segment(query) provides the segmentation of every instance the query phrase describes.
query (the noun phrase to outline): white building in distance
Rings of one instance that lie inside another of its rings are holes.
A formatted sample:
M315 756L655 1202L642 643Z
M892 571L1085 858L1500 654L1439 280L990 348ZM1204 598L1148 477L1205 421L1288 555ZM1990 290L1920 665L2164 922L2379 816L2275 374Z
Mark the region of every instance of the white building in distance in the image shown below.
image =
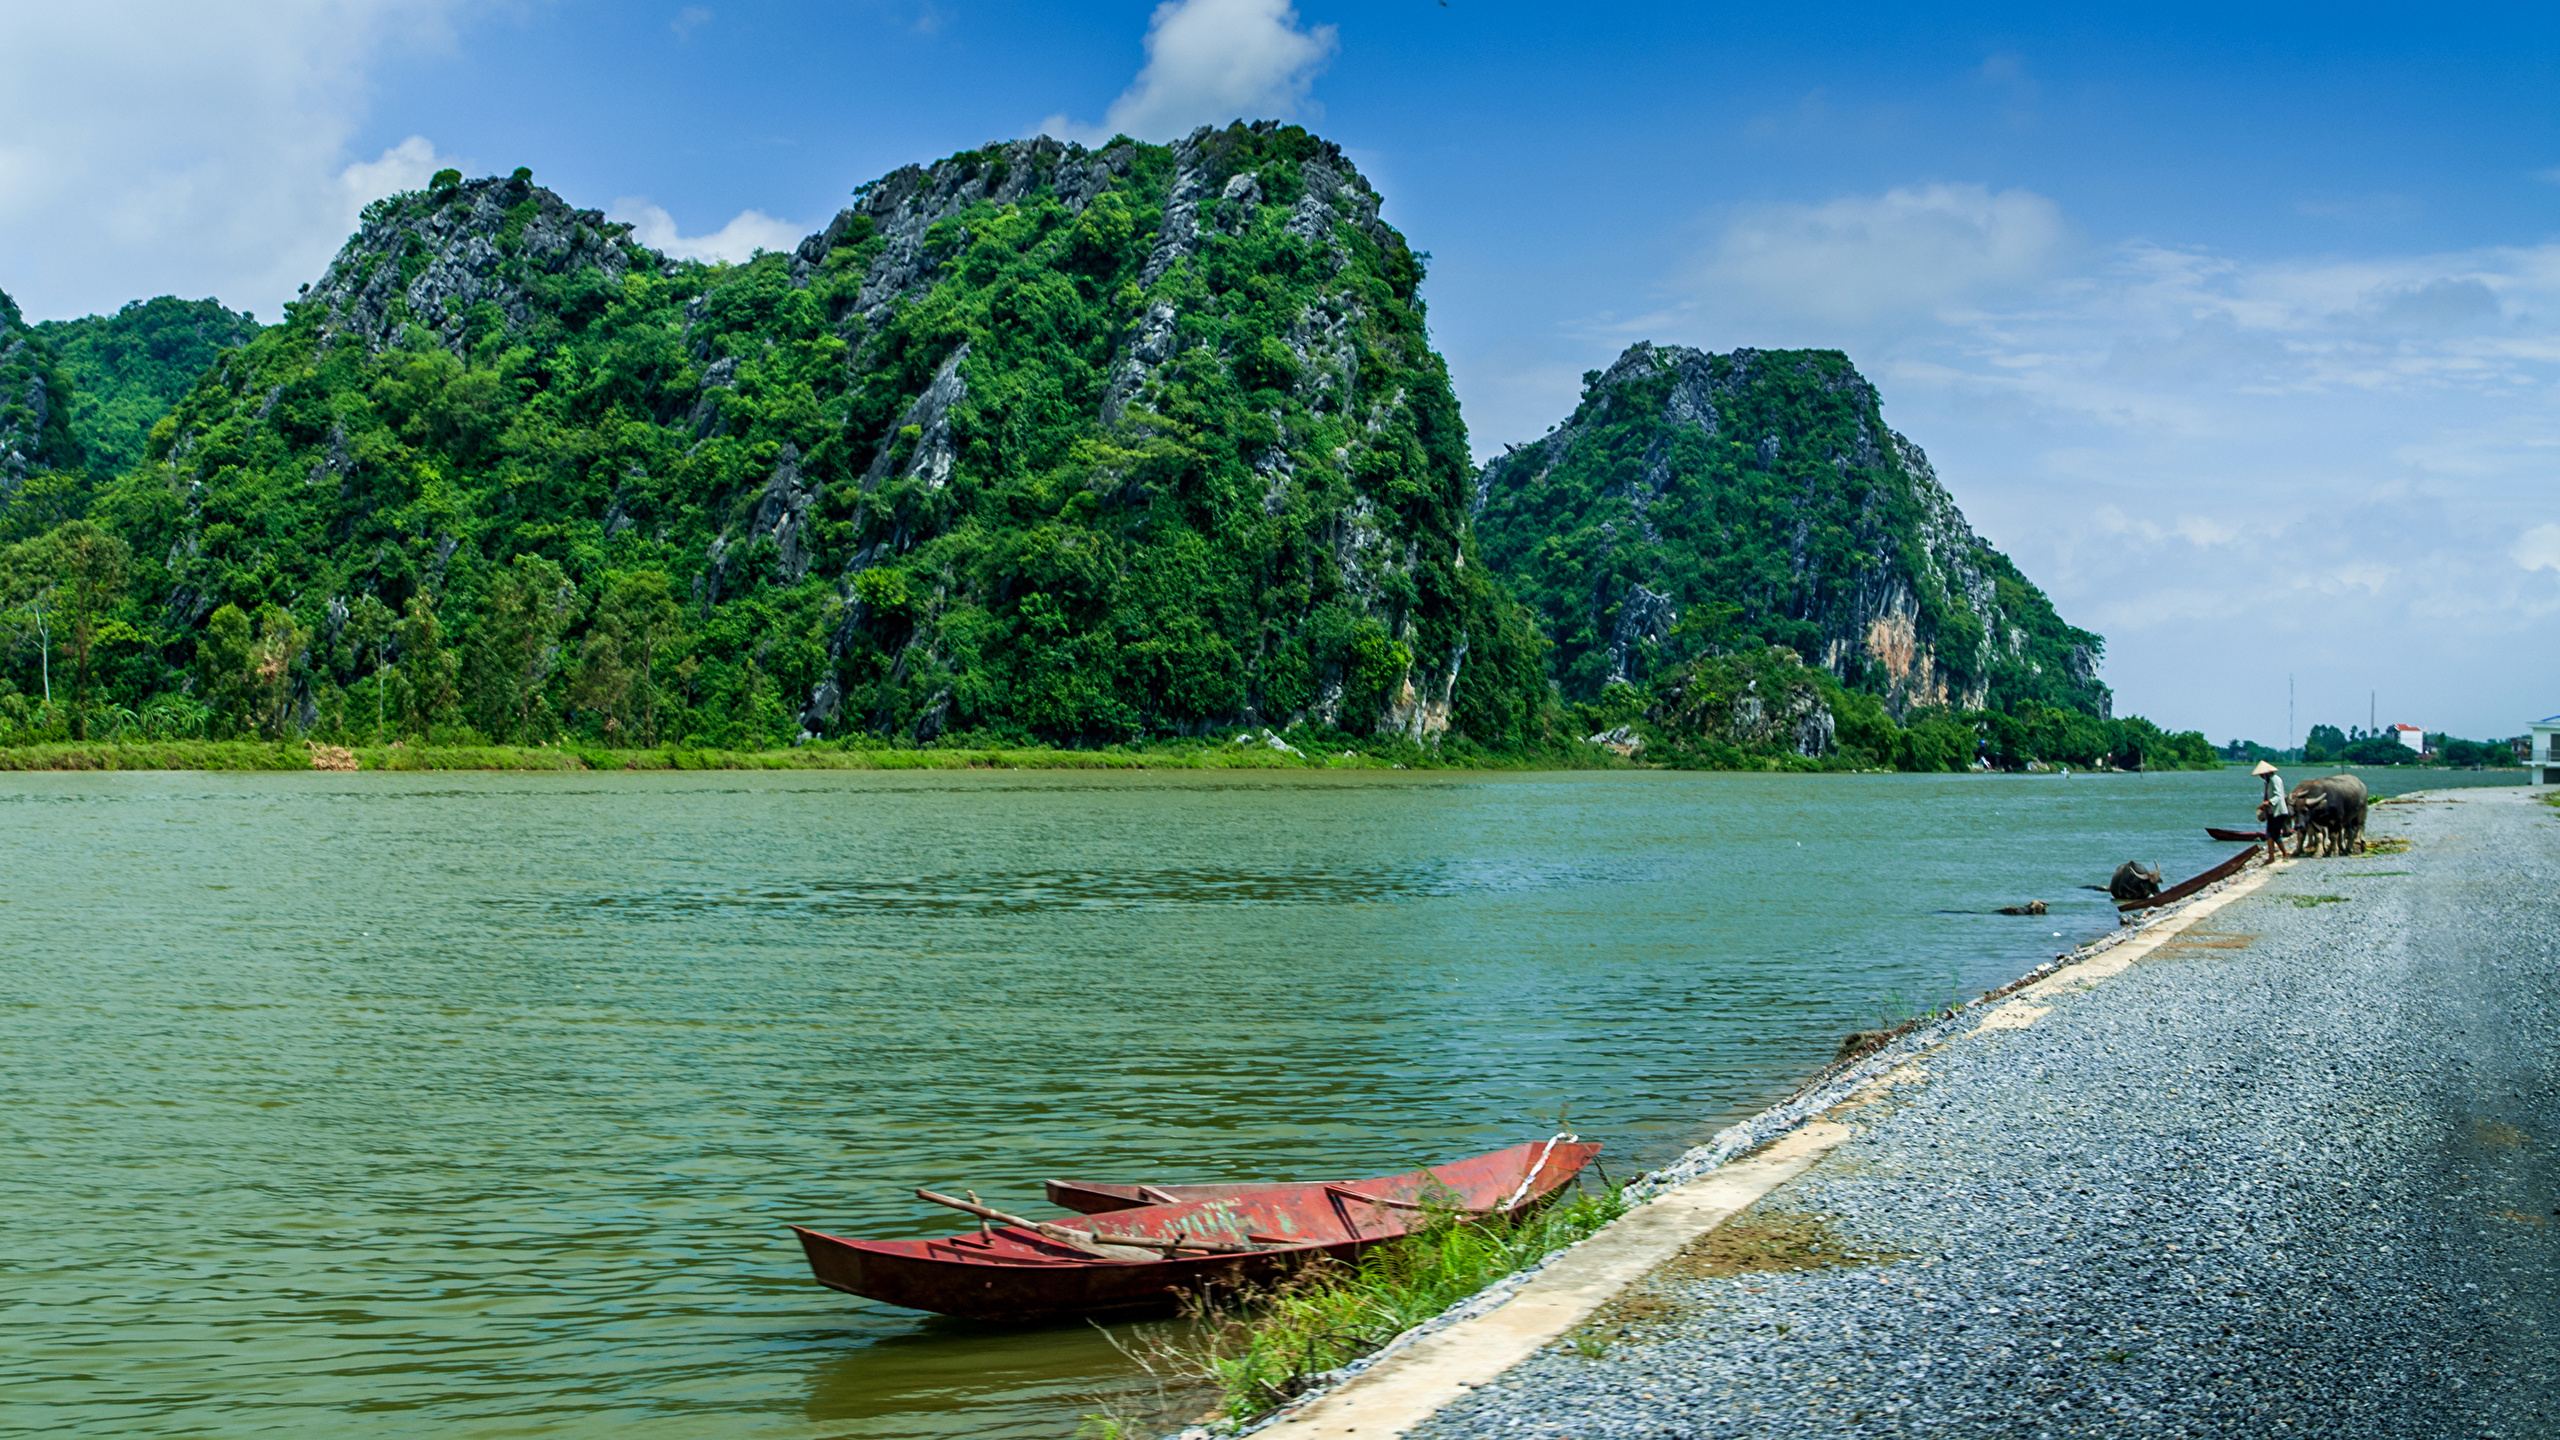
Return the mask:
M2560 734L2560 714L2534 722L2531 728L2531 750L2527 768L2529 784L2560 784L2560 760L2554 757L2554 736Z

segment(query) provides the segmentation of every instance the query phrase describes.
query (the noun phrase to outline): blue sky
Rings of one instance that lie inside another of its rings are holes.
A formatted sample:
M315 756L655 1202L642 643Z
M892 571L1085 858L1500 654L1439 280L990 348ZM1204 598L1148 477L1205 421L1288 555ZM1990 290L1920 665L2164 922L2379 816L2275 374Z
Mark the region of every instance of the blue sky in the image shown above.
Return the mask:
M0 51L29 82L0 95L0 283L38 317L79 314L152 293L212 294L265 315L323 267L363 201L454 162L477 174L530 164L542 181L682 252L738 255L816 229L859 183L904 163L1031 131L1154 138L1239 115L1297 118L1344 145L1387 196L1386 215L1435 258L1426 294L1480 454L1539 433L1569 410L1580 377L1633 341L1843 348L1883 388L1889 420L1928 450L1967 514L2079 623L2106 633L2121 707L2215 736L2284 737L2288 674L2300 694L2293 727L2377 717L2473 735L2513 733L2560 701L2560 139L2560 25L2548 9L2368 10L1755 7L1226 0L1044 6L974 0L600 5L588 0L158 0L0 15Z

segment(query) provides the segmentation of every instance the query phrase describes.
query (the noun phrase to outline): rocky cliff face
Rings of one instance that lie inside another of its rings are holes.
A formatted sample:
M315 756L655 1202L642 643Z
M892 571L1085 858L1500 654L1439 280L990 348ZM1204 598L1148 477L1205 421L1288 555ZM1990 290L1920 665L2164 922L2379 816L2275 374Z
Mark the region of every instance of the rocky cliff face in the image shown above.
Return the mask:
M71 388L52 350L24 321L17 304L4 292L0 292L0 505L4 505L28 475L50 470L76 471L82 468L83 454L70 426Z
M634 266L650 271L673 269L672 262L628 240L630 226L609 222L597 211L576 209L523 174L511 179L490 178L378 201L367 208L362 223L303 301L317 312L323 339L346 337L377 353L391 346L413 322L456 353L497 328L521 333L538 310L557 310L579 298L541 281L584 278L590 292L610 292Z
M1636 683L1696 656L1788 645L1847 684L1883 695L1897 717L1918 705L1977 709L2031 699L2106 716L2111 696L2097 677L2101 638L2066 625L2012 563L1973 533L1919 447L1884 426L1875 389L1838 352L1737 351L1727 355L1639 343L1589 381L1575 414L1536 444L1514 447L1478 473L1473 502L1483 552L1535 604L1558 643L1558 668L1570 695L1594 696L1612 682Z

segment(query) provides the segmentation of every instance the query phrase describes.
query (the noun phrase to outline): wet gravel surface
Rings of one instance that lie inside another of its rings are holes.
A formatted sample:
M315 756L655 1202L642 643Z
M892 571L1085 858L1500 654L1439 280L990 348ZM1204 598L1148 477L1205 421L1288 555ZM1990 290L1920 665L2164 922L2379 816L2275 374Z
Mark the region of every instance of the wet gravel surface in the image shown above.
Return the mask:
M2408 854L2304 861L2097 988L2063 998L2031 1027L1966 1037L1918 1062L1931 1078L1856 1116L1862 1133L1754 1209L1882 1260L1717 1276L1666 1269L1588 1326L1409 1432L1417 1440L1489 1437L1958 1436L2560 1436L2560 935L2560 812L2513 789L2376 809L2372 832L2414 839Z

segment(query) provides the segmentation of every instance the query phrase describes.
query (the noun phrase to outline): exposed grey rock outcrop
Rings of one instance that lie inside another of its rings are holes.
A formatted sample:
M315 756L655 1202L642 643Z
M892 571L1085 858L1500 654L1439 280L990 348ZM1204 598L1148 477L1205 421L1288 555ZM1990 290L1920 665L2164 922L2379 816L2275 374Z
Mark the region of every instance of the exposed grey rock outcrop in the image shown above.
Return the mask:
M855 191L856 204L840 212L826 229L805 239L794 251L794 272L802 282L839 247L863 238L880 239L883 247L869 263L850 314L874 326L896 305L929 287L943 260L927 247L927 232L978 203L1015 204L1045 185L1074 212L1127 174L1136 152L1126 144L1095 153L1044 136L993 146L929 166L906 166Z
M670 262L629 239L630 226L608 221L599 211L574 209L552 192L527 181L491 178L418 194L390 197L367 208L363 224L301 303L323 307L322 336L350 338L378 352L397 342L406 324L417 323L457 353L469 343L474 308L487 303L511 331L527 324L538 304L526 288L531 278L591 268L613 282L635 266L664 267Z
M803 479L799 448L786 442L783 446L775 468L758 497L747 526L745 542L770 541L775 548L777 570L785 580L797 581L807 573L815 558L807 538L808 513L819 491L816 481Z
M928 489L938 490L948 483L954 460L950 413L969 394L962 368L972 348L966 342L956 348L937 370L931 384L907 408L896 427L883 439L861 482L866 494L893 473L923 479Z
M53 351L26 325L14 299L0 291L0 505L5 505L28 475L47 470L79 470L84 462L81 447L69 426L69 382L59 369Z
M1611 643L1614 683L1627 684L1627 660L1644 643L1659 643L1667 638L1678 615L1670 597L1639 583L1619 603L1618 616Z

